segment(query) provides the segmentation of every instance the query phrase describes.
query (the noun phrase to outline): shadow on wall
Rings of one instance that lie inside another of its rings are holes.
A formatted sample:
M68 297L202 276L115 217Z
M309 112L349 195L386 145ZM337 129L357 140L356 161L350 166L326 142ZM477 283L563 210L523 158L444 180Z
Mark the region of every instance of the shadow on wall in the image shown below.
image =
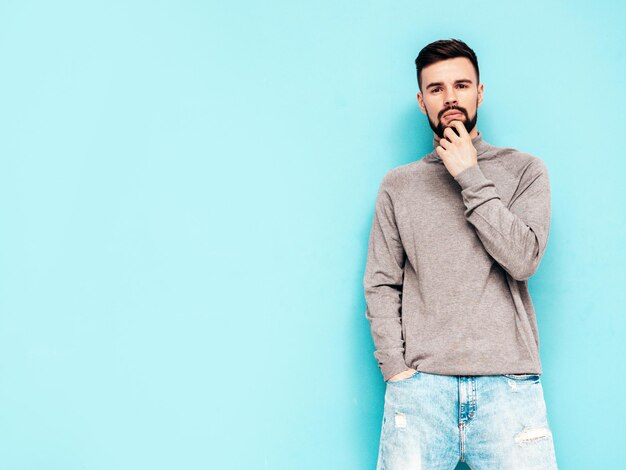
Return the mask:
M457 466L456 465L455 470L468 470L470 469L465 463L459 462Z

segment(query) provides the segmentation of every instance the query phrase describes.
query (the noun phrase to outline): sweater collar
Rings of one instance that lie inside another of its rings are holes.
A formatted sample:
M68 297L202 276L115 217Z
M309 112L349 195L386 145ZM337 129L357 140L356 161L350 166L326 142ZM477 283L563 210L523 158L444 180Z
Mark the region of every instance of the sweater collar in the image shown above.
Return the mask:
M472 142L477 151L477 158L482 159L487 157L485 154L488 149L490 148L490 144L489 144L483 140L482 135L480 131L478 131L477 136L472 139ZM433 151L424 157L424 160L431 162L436 162L443 163L442 159L438 154L435 149L439 144L440 139L435 133L433 140Z

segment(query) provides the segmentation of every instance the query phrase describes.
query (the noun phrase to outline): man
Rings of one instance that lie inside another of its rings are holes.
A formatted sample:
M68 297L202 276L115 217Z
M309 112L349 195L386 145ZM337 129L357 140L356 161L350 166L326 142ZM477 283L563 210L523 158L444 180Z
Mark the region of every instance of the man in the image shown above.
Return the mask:
M377 466L378 470L453 469L460 460L477 469L557 469L551 430L548 422L542 386L537 323L527 281L537 270L547 245L551 208L548 170L541 159L514 149L496 147L486 142L476 127L477 111L483 100L484 87L480 80L476 54L460 40L440 40L427 45L415 59L419 88L416 98L434 133L433 151L422 159L387 171L379 188L369 242L364 284L368 318L375 347L374 353L386 384L384 411Z

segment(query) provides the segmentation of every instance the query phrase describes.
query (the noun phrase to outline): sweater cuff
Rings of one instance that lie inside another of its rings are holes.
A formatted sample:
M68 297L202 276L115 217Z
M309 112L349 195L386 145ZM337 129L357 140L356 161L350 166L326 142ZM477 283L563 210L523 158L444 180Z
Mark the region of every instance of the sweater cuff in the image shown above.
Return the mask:
M465 169L459 173L454 177L463 190L471 186L488 181L479 166L476 164Z
M381 367L381 371L383 375L384 381L386 381L395 375L408 369L403 356L395 357L393 359L386 362Z

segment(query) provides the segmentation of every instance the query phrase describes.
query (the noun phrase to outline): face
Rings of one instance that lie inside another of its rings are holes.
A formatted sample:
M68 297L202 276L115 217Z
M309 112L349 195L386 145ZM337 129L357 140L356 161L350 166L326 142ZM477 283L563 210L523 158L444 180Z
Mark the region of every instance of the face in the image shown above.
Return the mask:
M436 62L422 69L421 73L422 91L418 92L417 98L421 111L426 114L431 128L440 139L444 137L443 131L455 120L461 121L472 138L476 137L477 109L482 102L484 88L482 82L478 87L475 69L469 59L461 57ZM454 110L457 114L443 115L450 112Z

